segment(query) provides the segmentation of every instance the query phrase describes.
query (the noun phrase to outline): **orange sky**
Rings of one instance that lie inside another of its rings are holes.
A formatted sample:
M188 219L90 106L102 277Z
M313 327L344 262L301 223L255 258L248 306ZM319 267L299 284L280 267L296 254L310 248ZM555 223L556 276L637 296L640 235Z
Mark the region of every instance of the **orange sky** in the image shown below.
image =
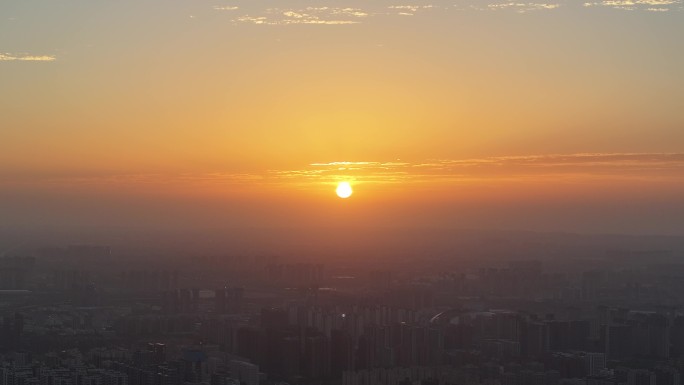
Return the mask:
M681 1L516 3L501 2L411 3L349 1L343 4L320 1L224 1L214 4L201 1L91 3L81 0L56 1L49 4L12 0L0 4L0 200L1 226L63 225L228 226L316 226L326 223L354 225L476 227L593 232L684 233L684 205L679 198L684 189L684 88L683 13ZM356 192L347 202L334 197L335 182L349 180Z

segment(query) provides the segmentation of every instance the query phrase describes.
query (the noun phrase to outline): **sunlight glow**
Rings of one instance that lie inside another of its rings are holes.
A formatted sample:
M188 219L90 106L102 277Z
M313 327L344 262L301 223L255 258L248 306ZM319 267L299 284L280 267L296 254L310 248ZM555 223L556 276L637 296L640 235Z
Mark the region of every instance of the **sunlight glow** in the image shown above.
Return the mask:
M352 195L353 191L351 185L347 182L340 182L337 187L336 189L336 193L339 197L344 199L348 198Z

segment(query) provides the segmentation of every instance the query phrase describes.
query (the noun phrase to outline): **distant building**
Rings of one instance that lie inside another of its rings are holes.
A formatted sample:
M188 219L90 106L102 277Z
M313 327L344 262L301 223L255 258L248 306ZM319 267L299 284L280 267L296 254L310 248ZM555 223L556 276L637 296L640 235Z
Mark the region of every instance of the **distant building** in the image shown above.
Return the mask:
M628 372L627 381L627 385L657 385L656 378L656 374L648 370L642 369L633 369Z
M33 269L35 264L35 259L32 257L2 257L0 260L0 290L18 290L27 289L29 281L29 276Z
M242 383L246 385L259 385L259 366L243 361L234 360L230 362L230 374L232 378L236 379Z
M589 376L596 376L600 374L602 370L606 369L606 361L604 353L585 353L585 360L587 367L587 372Z

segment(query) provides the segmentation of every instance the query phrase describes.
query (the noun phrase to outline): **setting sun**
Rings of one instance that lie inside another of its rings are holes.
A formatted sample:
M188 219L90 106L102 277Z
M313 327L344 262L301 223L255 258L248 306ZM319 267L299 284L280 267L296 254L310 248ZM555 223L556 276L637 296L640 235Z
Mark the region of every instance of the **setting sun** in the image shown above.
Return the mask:
M348 198L352 195L353 191L351 185L347 182L340 182L337 187L336 189L336 193L339 197L344 199Z

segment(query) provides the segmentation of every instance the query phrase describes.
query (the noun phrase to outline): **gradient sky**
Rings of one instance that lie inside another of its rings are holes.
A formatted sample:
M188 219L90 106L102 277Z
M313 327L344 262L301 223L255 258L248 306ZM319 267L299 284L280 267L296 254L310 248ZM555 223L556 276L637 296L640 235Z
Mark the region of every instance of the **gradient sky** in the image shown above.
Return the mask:
M0 226L25 226L272 227L337 225L452 227L597 232L684 234L684 3L680 0L640 0L524 2L473 1L305 0L5 0L0 3ZM355 195L345 202L334 196L335 183L346 179L354 185Z

